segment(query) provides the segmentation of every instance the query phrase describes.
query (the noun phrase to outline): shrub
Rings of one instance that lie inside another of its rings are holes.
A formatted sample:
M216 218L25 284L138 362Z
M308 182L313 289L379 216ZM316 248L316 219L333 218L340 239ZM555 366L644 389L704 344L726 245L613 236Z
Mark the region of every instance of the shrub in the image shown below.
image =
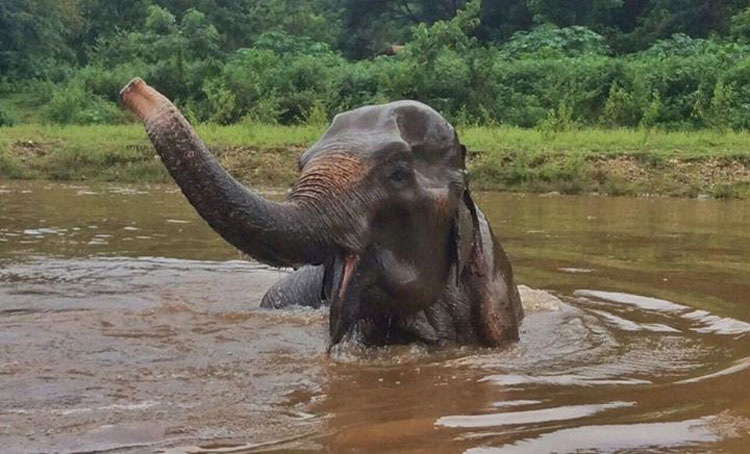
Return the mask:
M728 116L727 121L730 128L737 129L750 129L750 58L745 58L730 67L724 75L723 80L725 86L731 87L732 91L731 96L725 96L722 101L728 106Z
M270 96L257 100L243 118L243 122L248 123L277 124L281 113L281 109L278 100L275 96Z
M15 122L15 116L10 109L0 104L0 127L7 126L12 126Z
M727 131L730 127L731 103L734 97L734 90L732 85L727 85L724 81L719 80L714 87L713 94L708 111L704 113L705 123L711 128L723 133Z
M76 74L71 83L80 85L90 92L112 102L118 102L119 98L119 90L128 82L137 76L148 77L148 67L142 61L136 61L132 62L119 64L111 68L106 68L100 65L91 65L81 68Z
M646 106L642 113L641 121L640 126L647 128L651 128L657 125L660 115L662 107L660 95L658 92L653 94L651 102Z
M522 31L516 32L502 48L503 53L514 58L526 56L536 58L592 55L608 55L610 51L603 36L583 26L575 26L560 28L551 24L546 24L536 28L530 32Z
M736 14L731 18L730 35L733 40L743 43L750 43L750 6L742 11Z
M55 91L45 111L45 116L48 121L63 124L95 124L118 123L124 120L124 113L115 104L89 92L81 84L72 83L59 88Z
M671 38L658 41L646 50L640 53L642 56L654 58L663 58L677 56L687 57L702 54L717 52L720 47L718 43L704 39L694 38L681 33L676 33Z
M209 79L203 85L203 91L206 95L206 102L208 109L208 120L215 123L224 124L228 124L236 121L239 117L236 96L218 79Z
M640 112L637 102L632 94L627 91L615 81L611 86L605 103L603 108L602 119L603 124L611 127L620 126L625 126L632 127L637 125L640 118Z

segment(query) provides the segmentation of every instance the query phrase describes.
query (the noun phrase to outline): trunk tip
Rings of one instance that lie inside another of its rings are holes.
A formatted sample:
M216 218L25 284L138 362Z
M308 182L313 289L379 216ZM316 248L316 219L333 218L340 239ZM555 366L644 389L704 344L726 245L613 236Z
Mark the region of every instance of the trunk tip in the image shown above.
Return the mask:
M120 97L124 105L135 114L140 120L145 121L153 113L159 110L159 106L170 103L163 96L150 86L140 77L136 77L123 87L120 93Z
M119 91L120 98L124 100L128 93L133 90L137 89L138 86L145 83L141 77L135 77Z

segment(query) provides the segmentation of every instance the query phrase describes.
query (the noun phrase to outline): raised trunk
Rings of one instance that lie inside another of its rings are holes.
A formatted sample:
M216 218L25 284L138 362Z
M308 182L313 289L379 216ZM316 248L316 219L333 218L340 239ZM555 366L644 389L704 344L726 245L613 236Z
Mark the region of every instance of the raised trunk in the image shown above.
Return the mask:
M122 101L144 124L150 138L166 167L191 204L209 225L229 243L260 261L278 266L293 266L301 264L319 264L332 254L333 244L320 233L327 231L320 216L312 206L298 203L276 203L250 192L224 170L210 153L186 120L169 100L137 77L121 90Z

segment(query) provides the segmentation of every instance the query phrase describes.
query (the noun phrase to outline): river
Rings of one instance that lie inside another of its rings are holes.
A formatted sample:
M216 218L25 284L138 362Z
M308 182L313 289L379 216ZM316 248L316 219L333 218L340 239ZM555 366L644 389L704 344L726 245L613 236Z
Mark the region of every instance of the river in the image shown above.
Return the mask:
M258 307L263 291L285 272L244 260L201 221L173 185L138 186L0 181L0 453L121 453L452 453L485 454L620 453L748 453L750 444L750 203L656 198L573 197L486 193L476 196L512 260L527 311L519 343L502 349L399 347L361 349L351 346L326 354L327 313L323 310L266 311Z

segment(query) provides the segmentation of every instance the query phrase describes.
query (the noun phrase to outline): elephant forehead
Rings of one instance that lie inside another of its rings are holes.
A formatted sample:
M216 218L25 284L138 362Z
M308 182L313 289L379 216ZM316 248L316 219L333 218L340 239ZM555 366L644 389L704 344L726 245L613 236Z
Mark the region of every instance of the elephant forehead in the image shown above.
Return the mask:
M416 101L398 101L381 105L366 106L337 115L319 141L304 153L300 159L300 167L313 158L320 155L334 150L338 153L346 151L360 158L377 157L381 155L396 152L412 152L416 158L429 161L450 158L459 153L457 139L454 129L442 116L429 106Z

